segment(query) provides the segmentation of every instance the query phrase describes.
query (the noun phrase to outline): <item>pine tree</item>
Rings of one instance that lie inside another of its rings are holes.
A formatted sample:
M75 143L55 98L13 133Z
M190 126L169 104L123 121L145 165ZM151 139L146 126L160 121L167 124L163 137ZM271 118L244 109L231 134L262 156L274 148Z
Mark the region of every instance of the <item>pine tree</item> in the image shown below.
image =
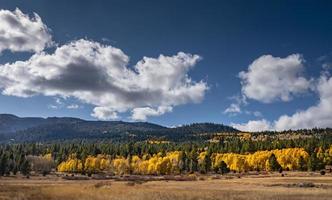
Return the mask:
M314 171L318 170L319 166L317 165L319 165L319 161L318 158L317 158L315 153L312 153L308 161L307 167L308 165L308 170L313 171Z
M221 174L229 173L230 171L230 170L227 165L224 161L221 161L221 163L219 169Z
M271 155L268 162L269 162L269 164L270 170L274 171L278 171L281 167L281 166L277 160L276 156L273 154L271 154Z
M185 151L182 151L181 154L181 160L180 164L179 168L180 166L180 171L181 173L187 171L187 159L188 159Z
M205 173L208 173L210 171L211 167L211 156L209 153L205 156L204 161L204 169Z
M7 163L8 165L7 160L7 158L5 154L3 154L2 156L1 154L0 161L0 176L4 176L6 174L7 168Z
M299 164L299 168L302 172L303 171L307 170L307 164L302 156L299 158L298 166Z
M190 167L190 172L194 172L197 171L198 163L197 157L198 157L197 153L195 149L193 149L190 154L190 164L189 169Z
M29 175L31 170L30 164L28 160L25 159L22 163L22 165L20 167L20 172L24 175Z
M16 175L18 171L18 167L16 162L13 169L13 175Z

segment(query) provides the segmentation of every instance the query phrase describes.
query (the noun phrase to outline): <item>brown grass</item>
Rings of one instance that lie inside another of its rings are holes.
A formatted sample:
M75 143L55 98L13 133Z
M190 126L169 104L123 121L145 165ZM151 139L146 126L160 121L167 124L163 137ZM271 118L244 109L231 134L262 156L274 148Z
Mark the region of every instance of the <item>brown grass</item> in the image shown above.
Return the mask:
M212 200L216 199L231 200L277 200L286 199L307 200L316 199L314 200L332 199L332 175L319 176L318 174L289 173L284 178L278 174L259 176L246 176L230 178L220 177L216 179L209 177L205 177L204 180L192 181L150 181L142 183L138 183L125 181L103 180L66 180L56 177L32 177L29 179L5 178L0 178L0 199L3 200L100 200L108 199L113 200L196 200ZM301 187L307 185L311 187Z

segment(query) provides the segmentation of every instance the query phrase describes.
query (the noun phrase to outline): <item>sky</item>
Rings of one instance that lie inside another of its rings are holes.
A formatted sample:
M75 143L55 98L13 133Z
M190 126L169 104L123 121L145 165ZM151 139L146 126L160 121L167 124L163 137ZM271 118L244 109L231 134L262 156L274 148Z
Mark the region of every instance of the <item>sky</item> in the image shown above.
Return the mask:
M53 117L76 117L91 120L147 121L167 126L175 126L197 122L210 122L228 124L245 131L282 130L321 127L332 127L332 79L330 74L332 65L332 1L216 1L210 0L200 1L152 0L130 1L126 0L108 1L64 1L36 0L30 1L0 0L0 113L10 113L23 117L30 116Z

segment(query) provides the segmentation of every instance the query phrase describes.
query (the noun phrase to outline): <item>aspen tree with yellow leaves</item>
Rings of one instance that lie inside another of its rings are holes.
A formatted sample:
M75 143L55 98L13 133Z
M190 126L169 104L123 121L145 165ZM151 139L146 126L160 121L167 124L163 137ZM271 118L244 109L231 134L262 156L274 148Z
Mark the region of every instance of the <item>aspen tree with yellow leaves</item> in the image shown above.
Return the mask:
M241 172L252 170L265 170L263 171L276 170L269 162L270 157L274 155L273 161L275 158L277 162L284 169L295 170L299 170L301 166L300 167L299 162L302 158L306 163L309 158L309 154L302 148L289 148L285 149L266 151L258 151L252 154L245 154L245 155L230 153L221 154L217 153L212 155L213 157L213 168L219 168L222 161L226 163L230 170Z

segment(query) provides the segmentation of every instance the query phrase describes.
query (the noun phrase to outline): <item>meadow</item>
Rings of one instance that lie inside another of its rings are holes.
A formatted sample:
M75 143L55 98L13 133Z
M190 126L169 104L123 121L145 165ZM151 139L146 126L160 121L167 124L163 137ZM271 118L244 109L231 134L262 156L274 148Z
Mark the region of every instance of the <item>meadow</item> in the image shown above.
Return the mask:
M32 176L28 179L15 177L2 177L0 180L0 200L61 200L65 199L70 200L88 200L92 199L97 200L107 199L114 200L186 200L196 200L200 199L205 200L223 199L232 200L263 200L267 199L272 200L288 199L305 200L313 199L318 200L325 200L332 199L332 174L328 173L322 177L319 173L307 172L286 172L283 177L278 173L242 175L237 174L224 176L216 175L199 175L195 180L189 181L178 181L174 180L166 181L118 181L113 179L107 180L95 180L91 178L88 180L66 180L61 177L50 175L45 177L39 176Z

